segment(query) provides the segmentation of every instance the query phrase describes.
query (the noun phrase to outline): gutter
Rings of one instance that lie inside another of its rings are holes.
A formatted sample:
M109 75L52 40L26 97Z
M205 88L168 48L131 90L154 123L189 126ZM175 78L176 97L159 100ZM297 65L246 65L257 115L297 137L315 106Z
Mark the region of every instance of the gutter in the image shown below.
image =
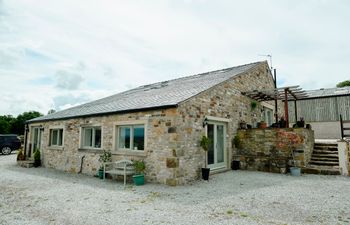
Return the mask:
M78 118L85 118L97 116L101 116L117 114L122 114L136 112L153 110L160 109L174 108L178 107L178 104L170 104L172 105L157 106L153 107L143 108L134 109L117 111L100 113L96 113L84 115L69 116L60 118L45 119L31 120L26 121L26 124L52 121L64 120Z

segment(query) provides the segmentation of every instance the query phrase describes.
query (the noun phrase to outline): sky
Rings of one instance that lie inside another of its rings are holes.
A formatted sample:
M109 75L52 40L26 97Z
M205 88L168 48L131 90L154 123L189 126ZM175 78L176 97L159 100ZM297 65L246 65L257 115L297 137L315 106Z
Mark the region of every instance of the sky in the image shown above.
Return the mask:
M33 110L46 114L50 109L61 110L124 91L142 85L263 60L270 60L266 55L272 55L272 67L277 69L278 86L298 85L307 90L334 87L338 82L350 79L349 65L350 61L350 0L247 0L243 1L227 0L151 0L137 1L97 0L0 0L0 115L14 115Z

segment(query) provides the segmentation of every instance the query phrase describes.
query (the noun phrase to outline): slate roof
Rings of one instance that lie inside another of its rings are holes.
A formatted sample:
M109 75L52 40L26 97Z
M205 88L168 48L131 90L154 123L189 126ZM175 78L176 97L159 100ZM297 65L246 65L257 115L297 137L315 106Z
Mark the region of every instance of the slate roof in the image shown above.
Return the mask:
M96 115L109 114L120 112L135 111L158 108L175 107L180 103L204 91L229 79L236 75L246 72L254 67L267 62L263 61L214 71L199 74L185 77L142 86L120 93L101 99L78 106L70 108L30 120L28 122L42 121L63 119Z
M311 90L307 91L308 97L305 99L311 98L315 98L328 97L346 95L350 95L350 87L344 87L342 88L324 88L316 90Z

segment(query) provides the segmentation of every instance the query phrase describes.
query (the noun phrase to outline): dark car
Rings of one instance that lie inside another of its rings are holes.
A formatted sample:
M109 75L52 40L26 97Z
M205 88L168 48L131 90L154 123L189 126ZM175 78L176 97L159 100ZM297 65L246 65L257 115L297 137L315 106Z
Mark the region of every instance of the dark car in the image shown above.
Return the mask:
M17 135L13 134L0 134L0 152L5 155L10 154L11 154L11 151L19 149L21 146L21 142Z

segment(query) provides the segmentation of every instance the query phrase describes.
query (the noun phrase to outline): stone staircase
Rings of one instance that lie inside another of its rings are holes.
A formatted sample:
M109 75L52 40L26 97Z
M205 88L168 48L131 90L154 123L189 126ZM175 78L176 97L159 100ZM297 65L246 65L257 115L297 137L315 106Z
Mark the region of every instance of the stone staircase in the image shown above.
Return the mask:
M314 148L311 159L307 167L303 169L304 174L305 173L317 174L332 175L338 175L340 174L339 167L339 163L338 152L337 143L315 143Z

